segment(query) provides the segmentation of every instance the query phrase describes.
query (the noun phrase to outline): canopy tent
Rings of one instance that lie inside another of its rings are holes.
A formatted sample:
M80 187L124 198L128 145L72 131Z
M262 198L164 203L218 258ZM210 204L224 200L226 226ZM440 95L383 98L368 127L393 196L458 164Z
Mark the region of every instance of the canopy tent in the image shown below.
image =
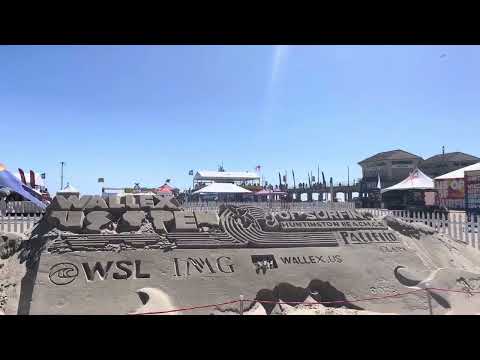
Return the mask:
M155 191L158 193L168 194L172 194L173 192L173 190L171 190L165 187L160 187Z
M247 194L252 193L252 192L234 184L228 183L214 183L205 187L194 192L193 194Z
M170 194L177 190L179 190L178 189L166 183L165 184L159 187L156 191L159 193L166 193Z
M463 179L464 177L464 172L467 171L480 170L480 162L475 164L474 164L448 173L437 177L436 176L435 180L439 180L458 179Z
M59 195L66 194L79 194L79 191L74 187L67 183L67 185L63 190L57 191L57 194L61 194Z
M417 168L413 171L412 171L408 177L399 183L388 188L381 190L382 194L389 191L398 190L430 190L434 189L434 181Z

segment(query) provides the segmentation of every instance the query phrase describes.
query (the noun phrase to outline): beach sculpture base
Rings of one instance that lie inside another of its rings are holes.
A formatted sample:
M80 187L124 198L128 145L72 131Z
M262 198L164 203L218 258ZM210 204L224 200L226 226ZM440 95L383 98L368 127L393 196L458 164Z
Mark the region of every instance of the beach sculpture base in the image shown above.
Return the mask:
M457 251L462 245L451 245L456 251L435 239L432 231L425 227L402 234L399 229L408 225L392 219L381 220L353 211L269 213L254 207L222 207L218 213L182 212L170 198L168 208L124 210L115 213L88 207L88 200L83 203L84 208L72 210L73 204L82 205L75 199L58 199L32 234L29 247L23 255L27 262L27 274L23 280L19 310L20 314L126 314L141 313L210 314L239 313L239 302L207 308L203 305L221 304L237 300L243 295L245 313L259 304L266 314L278 313L279 307L275 302L283 302L295 306L297 302L310 301L329 302L326 306L391 313L427 314L430 310L426 291L419 291L403 296L390 296L426 287L426 281L449 289L465 287L465 282L472 289L480 285L480 277L475 256L466 251ZM438 314L449 313L461 299L448 293L430 292L431 310ZM69 222L70 211L77 211L71 219L83 219ZM417 244L420 239L427 239L420 250ZM476 295L469 306L478 306ZM110 220L108 226L98 225L106 219ZM464 261L460 267L455 261ZM157 205L152 201L150 207Z

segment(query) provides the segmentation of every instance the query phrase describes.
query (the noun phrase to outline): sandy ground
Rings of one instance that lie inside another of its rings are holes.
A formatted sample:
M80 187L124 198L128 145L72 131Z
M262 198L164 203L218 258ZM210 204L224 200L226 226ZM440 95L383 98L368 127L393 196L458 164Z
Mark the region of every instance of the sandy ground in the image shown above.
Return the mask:
M7 259L0 260L0 314L11 315L17 314L18 304L20 296L20 287L21 281L26 272L24 264L20 264L17 254Z

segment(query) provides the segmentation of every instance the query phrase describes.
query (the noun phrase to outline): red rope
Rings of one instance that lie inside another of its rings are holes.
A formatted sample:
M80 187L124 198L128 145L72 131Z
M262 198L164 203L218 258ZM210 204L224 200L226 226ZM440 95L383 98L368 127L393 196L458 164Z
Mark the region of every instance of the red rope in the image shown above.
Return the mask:
M246 299L242 300L234 300L227 302L216 304L188 307L171 310L163 311L150 312L135 314L138 315L146 315L161 314L193 310L198 309L215 307L237 303L243 301L265 303L278 304L282 305L297 304L301 304L311 306L313 305L324 304L352 303L393 298L403 296L422 291L432 290L448 292L452 292L468 294L480 294L480 291L459 290L455 290L439 288L423 288L421 289L417 289L407 292L389 295L365 298L356 300L345 300L331 301L309 302L285 302L279 301L257 300Z
M136 315L143 315L160 314L176 312L183 311L198 309L203 308L207 308L214 307L231 304L236 303L241 301L239 300L234 300L232 301L226 302L218 304L214 304L198 306L182 308L177 309L173 310L162 311L152 312L140 313Z

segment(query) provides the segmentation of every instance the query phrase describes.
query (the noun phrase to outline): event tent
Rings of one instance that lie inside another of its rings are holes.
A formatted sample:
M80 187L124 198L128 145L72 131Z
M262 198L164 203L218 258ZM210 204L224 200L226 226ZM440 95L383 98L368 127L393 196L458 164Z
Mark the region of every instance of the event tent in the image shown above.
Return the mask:
M165 193L170 194L174 193L177 189L174 187L166 183L158 188L157 188L156 192L161 193Z
M436 176L435 180L439 180L458 179L463 179L464 177L464 172L467 171L480 170L480 162L475 164L474 164L448 173L437 177Z
M412 171L408 177L399 183L392 186L388 188L380 190L382 194L389 191L398 190L429 190L434 189L434 181L417 168L413 171Z
M247 194L252 192L234 184L228 183L213 183L205 187L194 192L194 194Z
M57 191L57 194L62 195L76 195L78 196L80 192L74 187L67 183L67 185L64 189Z

